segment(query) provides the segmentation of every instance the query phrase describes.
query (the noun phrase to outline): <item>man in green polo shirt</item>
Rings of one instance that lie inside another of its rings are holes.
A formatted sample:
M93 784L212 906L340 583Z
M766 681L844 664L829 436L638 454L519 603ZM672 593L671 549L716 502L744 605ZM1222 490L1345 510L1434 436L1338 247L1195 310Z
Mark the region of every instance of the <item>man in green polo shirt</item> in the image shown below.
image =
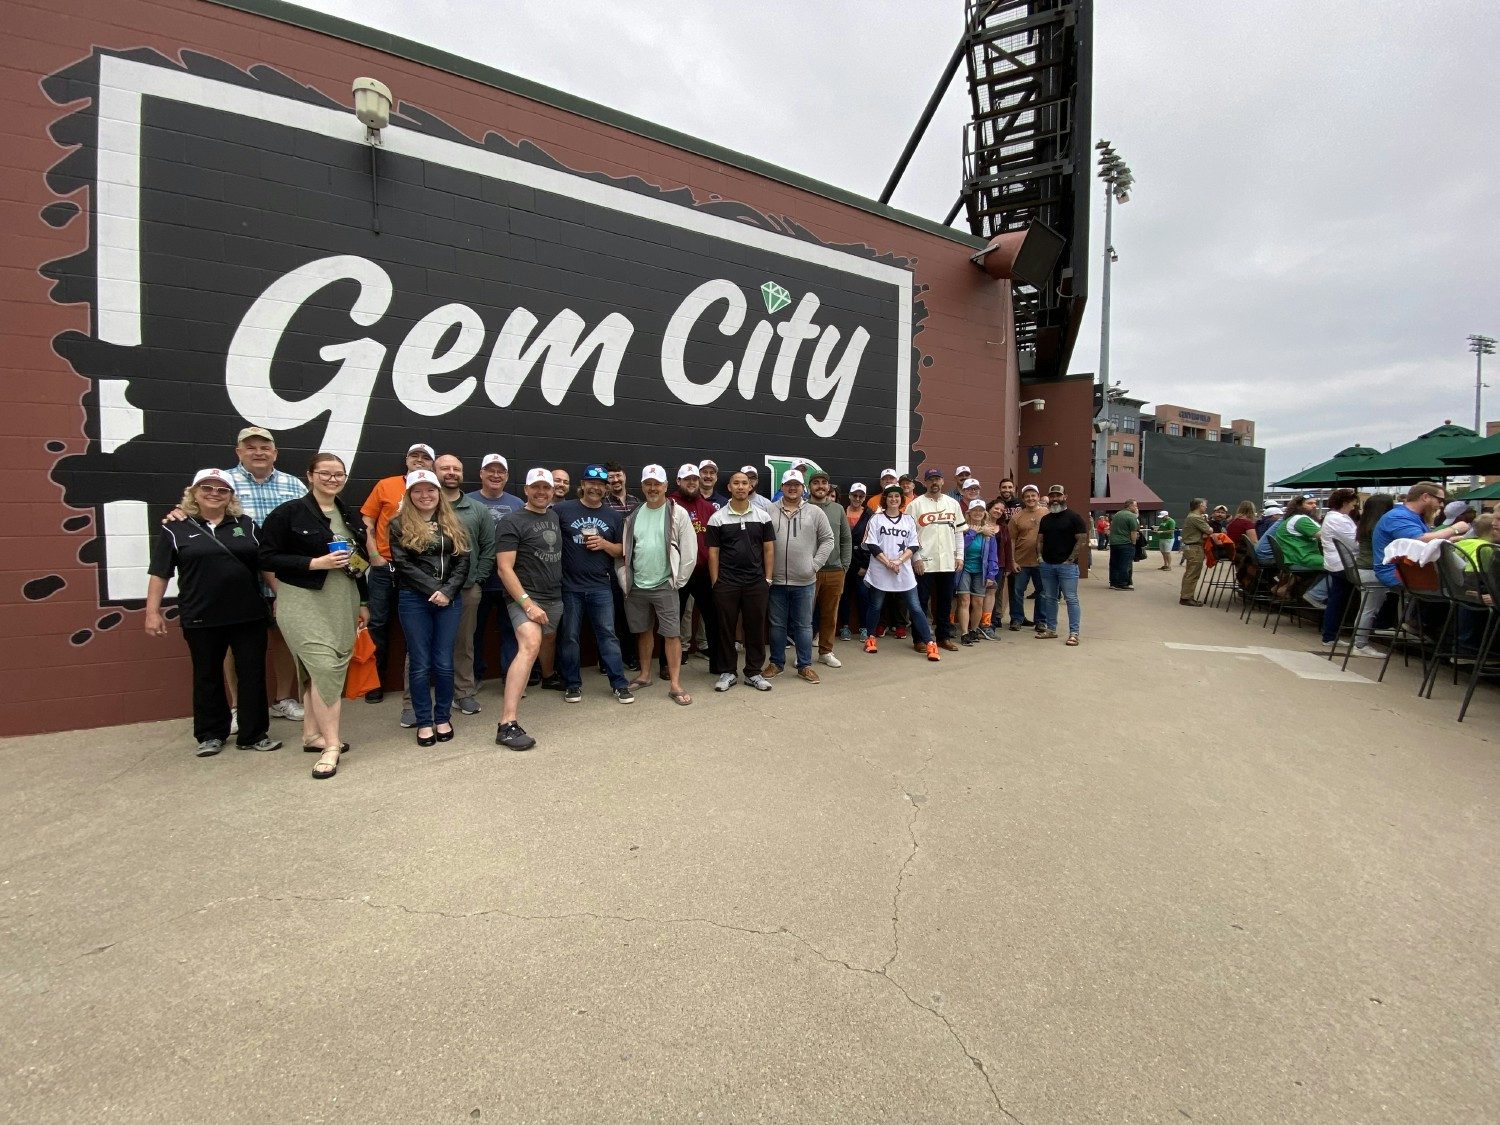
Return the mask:
M1130 499L1123 508L1113 514L1110 521L1109 546L1109 585L1112 590L1133 590L1133 566L1136 544L1141 533L1137 502Z
M1159 510L1155 529L1158 536L1158 545L1162 559L1162 566L1158 569L1171 571L1172 548L1177 526L1167 510Z

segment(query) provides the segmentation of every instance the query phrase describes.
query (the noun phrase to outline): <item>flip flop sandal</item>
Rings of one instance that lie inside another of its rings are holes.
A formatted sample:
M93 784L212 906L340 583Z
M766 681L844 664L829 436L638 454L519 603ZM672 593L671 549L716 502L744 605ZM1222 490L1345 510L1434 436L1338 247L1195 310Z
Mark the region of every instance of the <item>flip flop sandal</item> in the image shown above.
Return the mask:
M691 695L685 691L669 691L669 697L675 703L682 706L686 706L692 703Z
M330 778L336 775L338 768L338 760L331 763L325 763L321 760L312 768L312 777L316 780L321 780Z
M628 689L633 692L652 686L655 681L650 680L634 679L628 685Z

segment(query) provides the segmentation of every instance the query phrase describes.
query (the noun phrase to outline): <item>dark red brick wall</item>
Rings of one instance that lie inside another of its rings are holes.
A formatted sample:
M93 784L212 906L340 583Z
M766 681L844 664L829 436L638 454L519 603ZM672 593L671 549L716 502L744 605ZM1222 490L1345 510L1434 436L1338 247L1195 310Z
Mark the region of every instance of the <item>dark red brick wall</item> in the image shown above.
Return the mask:
M860 244L910 261L926 315L915 342L921 353L918 452L950 471L960 460L972 464L988 490L1003 472L1023 468L1015 431L1016 376L1007 289L970 264L964 244L449 73L260 17L192 0L73 0L65 5L0 0L8 49L0 56L1 138L7 158L0 165L0 300L4 313L0 368L0 457L7 479L0 587L0 734L79 728L184 715L188 711L187 657L180 637L146 638L139 608L104 605L92 544L93 512L68 508L52 475L56 461L88 452L98 435L86 432L84 398L90 387L53 348L59 334L92 332L87 304L56 302L43 267L87 247L89 189L54 195L46 176L70 151L50 138L49 128L79 107L53 104L41 82L100 49L120 51L148 48L179 62L183 52L198 52L243 70L265 64L345 105L353 78L376 74L408 101L476 140L492 130L514 142L529 141L572 170L641 178L662 189L688 188L699 203L715 195L797 223L826 244ZM1087 383L1079 391L1060 383L1044 415L1027 414L1021 442L1060 440L1055 466L1079 497L1087 493L1088 452L1073 453L1065 432L1070 411L1087 421ZM67 223L54 207L73 202L82 212ZM206 418L203 424L232 432L233 418ZM888 457L872 449L869 472L872 478Z

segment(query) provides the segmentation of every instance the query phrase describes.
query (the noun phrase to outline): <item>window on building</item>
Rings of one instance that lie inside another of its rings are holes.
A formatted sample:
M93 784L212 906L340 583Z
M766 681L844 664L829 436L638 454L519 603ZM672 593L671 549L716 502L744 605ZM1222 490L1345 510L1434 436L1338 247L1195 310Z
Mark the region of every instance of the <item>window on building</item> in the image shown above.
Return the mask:
M1119 441L1111 441L1109 444L1109 455L1115 455L1119 453Z
M1181 436L1181 427L1176 423L1172 423L1168 425L1168 432L1169 436Z
M1121 428L1122 432L1134 434L1138 431L1138 417L1134 416L1127 416L1122 421Z
M1215 430L1209 430L1207 433L1207 440L1214 442L1219 441L1219 431Z
M1123 452L1125 456L1134 456L1135 452L1135 445L1131 442L1127 442L1123 444Z

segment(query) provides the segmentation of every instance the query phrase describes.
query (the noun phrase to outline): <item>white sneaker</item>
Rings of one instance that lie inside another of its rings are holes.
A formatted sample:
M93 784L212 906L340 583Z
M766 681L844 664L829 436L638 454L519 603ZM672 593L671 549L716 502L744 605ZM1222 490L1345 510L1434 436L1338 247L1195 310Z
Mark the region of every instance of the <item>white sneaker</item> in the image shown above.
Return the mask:
M747 677L746 683L759 691L770 691L774 688L771 682L763 675L758 674Z
M304 717L304 709L299 702L291 698L286 698L273 703L269 709L270 716L295 721L301 721Z
M842 662L832 653L821 654L818 658L820 662L829 667L838 668L842 666Z
M719 676L713 689L717 692L724 692L730 689L737 681L737 676L733 673L724 673Z
M231 708L231 720L229 730L230 735L237 734L239 729L237 717L237 708Z
M1368 645L1363 646L1355 645L1352 650L1352 655L1360 657L1368 657L1384 659L1385 653Z

